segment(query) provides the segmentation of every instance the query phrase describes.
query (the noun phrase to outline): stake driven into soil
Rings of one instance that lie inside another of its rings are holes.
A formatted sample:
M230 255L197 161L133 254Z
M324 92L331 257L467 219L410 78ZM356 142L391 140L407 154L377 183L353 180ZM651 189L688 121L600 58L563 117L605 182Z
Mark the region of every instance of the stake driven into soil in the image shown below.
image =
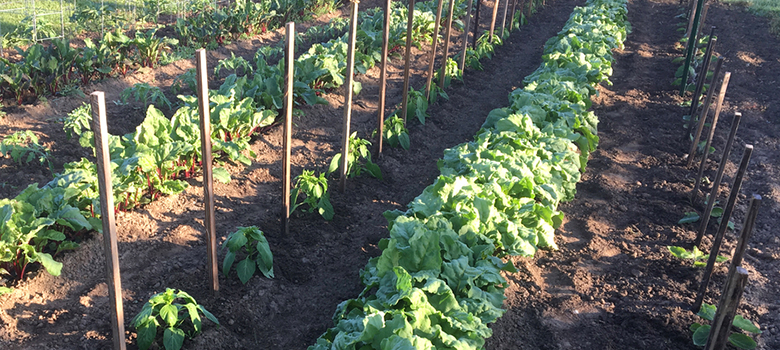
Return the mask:
M350 128L354 75L355 47L358 20L358 8L359 0L351 0L351 14L349 40L348 45L347 68L346 76L347 80L345 87L345 96L343 120L342 153L340 172L340 191L344 192L346 188L347 173L348 169Z
M290 161L291 163L291 144L292 128L294 72L295 38L295 22L290 22L286 24L285 51L285 94L283 139L283 157L282 161L283 165L282 190L282 231L286 236L289 235L289 225L291 202L290 194L291 184Z
M415 0L409 0L407 24L406 41L404 59L404 80L402 94L402 102L401 117L405 125L406 124L409 92L410 64L410 57L411 51L413 22L414 14Z
M386 0L384 8L383 35L382 53L380 73L379 99L377 129L377 138L376 142L377 146L377 154L382 154L383 142L384 116L385 112L387 76L387 61L389 41L390 13L392 0Z

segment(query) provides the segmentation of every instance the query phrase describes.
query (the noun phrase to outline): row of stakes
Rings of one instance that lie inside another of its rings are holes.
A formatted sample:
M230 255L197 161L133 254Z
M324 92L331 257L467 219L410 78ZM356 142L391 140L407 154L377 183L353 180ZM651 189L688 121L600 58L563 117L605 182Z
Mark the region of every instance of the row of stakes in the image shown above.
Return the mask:
M722 291L717 310L706 345L705 350L723 350L727 344L731 325L748 279L748 272L741 265L750 238L752 234L762 197L753 193ZM715 37L716 27L712 26L710 32L710 39L706 48L704 60L698 73L690 107L688 125L685 135L685 140L692 138L686 161L686 167L692 167L704 126L707 122L716 87L725 59L718 56L712 58L717 39ZM754 147L748 143L744 148L740 164L734 178L722 217L712 241L712 245L707 262L692 309L695 313L700 310L710 281L714 266L722 244L729 220L733 212ZM707 229L710 217L719 193L719 189L742 115L739 111L733 117L729 134L709 193L704 199L704 209L699 227L693 245L698 248ZM720 84L718 95L699 167L690 196L691 203L696 205L703 174L732 72L725 72ZM689 38L687 45L685 66L683 70L683 76L681 94L685 91L689 66L697 34L700 30L700 24L706 14L707 4L702 12L704 0L691 0L690 20L688 28ZM700 107L699 102L713 59L715 63L709 90Z
M113 350L126 350L124 320L114 206L112 193L111 174L104 91L97 91L90 94L92 113L91 127L95 136L100 202L106 264L106 273L111 309L111 322ZM215 296L219 290L216 244L215 210L212 167L211 131L208 96L208 79L205 49L198 49L196 55L197 91L201 137L205 218L204 225L206 230L210 284ZM290 168L293 100L295 23L286 23L285 52L285 91L283 145L282 233L289 234L289 216L291 179ZM354 73L355 44L358 15L358 0L351 0L351 12L343 123L342 154L347 154L350 124ZM389 31L391 0L386 0L385 9L379 100L377 153L382 153L382 133L384 122ZM407 38L404 59L404 93L402 103L402 116L405 123L408 102L411 37L414 11L409 11L407 26ZM426 87L426 94L430 93L439 27L444 0L439 0ZM510 18L514 18L518 3L522 12L530 0L505 0L501 36L504 36L509 5L512 1ZM461 73L464 69L473 0L469 0L468 4L460 65ZM443 62L448 58L454 5L454 0L449 0L449 17L446 23ZM340 171L340 190L344 192L346 185L347 156L343 156ZM493 38L500 0L495 1L490 28L490 38ZM473 33L475 46L479 25L479 13L481 1L477 0ZM415 0L409 0L409 8L414 9ZM443 84L443 71L439 85Z

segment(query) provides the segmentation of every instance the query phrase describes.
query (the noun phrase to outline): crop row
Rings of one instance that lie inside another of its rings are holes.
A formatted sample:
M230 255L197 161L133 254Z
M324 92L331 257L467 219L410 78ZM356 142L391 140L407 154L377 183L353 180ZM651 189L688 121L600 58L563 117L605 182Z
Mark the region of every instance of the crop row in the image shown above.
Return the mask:
M78 247L71 241L87 232L100 229L96 165L86 158L64 165L65 170L44 186L31 185L15 198L0 200L0 215L4 218L0 231L0 274L22 279L28 263L40 263L50 273L58 275L63 265L53 259L62 251ZM180 96L183 105L168 119L154 106L149 107L144 120L133 133L109 138L114 201L118 210L127 210L163 195L179 193L188 186L184 179L193 175L200 166L200 145L196 99L191 96ZM230 74L219 89L209 91L213 147L218 157L247 164L252 160L244 154L249 150L249 138L256 129L272 124L282 106L283 64L269 65L267 59L282 52L280 48L264 47L256 52L253 69L243 69L246 75ZM321 44L315 44L295 61L295 98L298 103L327 103L317 95L343 85L346 66L346 35ZM362 13L358 33L357 71L364 72L375 65L381 47L382 11L367 11ZM90 105L83 105L64 118L66 133L79 136L81 146L94 147L93 134L89 131ZM419 19L415 22L414 41L430 40L434 18L431 3L419 3L414 11ZM405 33L402 23L407 11L401 4L392 9L391 46L403 41ZM194 75L190 72L180 77L180 84L194 86ZM225 171L221 177L229 177Z
M622 47L627 31L625 0L589 0L586 6L576 8L562 31L546 43L542 66L524 80L525 87L510 93L510 107L492 110L473 141L448 149L439 163L441 175L410 204L407 211L386 212L391 237L380 240L381 256L372 258L360 274L365 290L356 298L342 302L333 316L334 326L325 332L310 349L481 349L491 332L487 325L502 315L503 291L507 284L500 271L515 271L512 263L501 260L508 255L531 256L540 248L555 249L554 230L561 224L562 214L556 208L560 202L572 199L589 153L597 147L596 116L587 110L596 85L611 74L611 49Z

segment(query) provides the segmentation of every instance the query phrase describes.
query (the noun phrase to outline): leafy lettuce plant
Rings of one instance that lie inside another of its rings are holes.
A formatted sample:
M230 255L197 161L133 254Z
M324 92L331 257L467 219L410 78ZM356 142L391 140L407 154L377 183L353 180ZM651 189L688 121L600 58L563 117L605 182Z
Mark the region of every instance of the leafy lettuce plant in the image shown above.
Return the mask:
M185 338L192 338L202 331L202 315L219 326L217 318L202 306L198 304L194 298L184 291L167 288L165 292L153 295L132 320L132 324L136 328L138 336L137 340L139 349L146 350L160 338L162 332L162 342L165 350L177 350L181 348Z
M728 338L729 342L734 346L740 349L751 350L756 348L757 344L749 335L741 332L732 332ZM689 327L693 333L693 343L698 346L705 346L711 329L711 325L706 325L696 322ZM732 323L733 326L743 331L757 335L762 333L759 326L739 315L736 315ZM704 303L699 311L697 315L702 318L709 321L713 321L717 310L717 306Z
M223 261L223 273L228 276L238 254L244 255L244 259L238 262L236 266L236 271L241 282L245 285L258 269L266 278L273 278L273 256L269 244L262 231L254 225L249 227L240 227L234 232L228 235L222 249L227 246L228 250Z
M309 206L306 212L312 213L316 210L321 216L327 220L332 220L334 214L334 210L329 198L327 178L323 172L319 176L315 176L313 171L305 170L301 174L295 178L295 185L291 194L291 200L292 206L290 209L290 215L300 206L305 204ZM299 204L299 196L304 195L302 200Z

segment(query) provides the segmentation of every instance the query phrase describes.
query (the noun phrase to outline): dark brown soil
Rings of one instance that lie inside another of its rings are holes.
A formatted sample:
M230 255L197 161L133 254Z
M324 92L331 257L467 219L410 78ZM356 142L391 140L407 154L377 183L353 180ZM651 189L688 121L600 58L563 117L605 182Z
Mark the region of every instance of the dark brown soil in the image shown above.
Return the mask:
M514 33L482 71L466 71L466 84L456 83L447 91L451 99L432 106L427 124L410 121L412 150L387 149L378 162L386 179L358 178L349 181L345 194L335 190L337 181L331 181L336 218L328 223L316 214L295 212L289 236L280 234L281 130L275 127L253 139L252 148L258 155L250 167L225 164L234 177L230 184L216 183L217 231L222 238L240 226L257 225L265 232L274 253L275 279L256 276L243 286L234 275L220 278L220 295L209 293L200 178L194 179L186 193L161 199L137 211L117 214L122 283L129 348L135 348L135 334L129 322L149 297L167 287L184 289L218 317L223 326L206 325L203 334L185 343L185 349L304 349L332 324L331 316L337 304L360 293L358 272L370 257L378 255L376 242L387 234L383 211L404 207L438 175L435 163L444 149L471 139L490 110L507 105L507 94L540 64L543 43L560 30L573 8L583 0L553 0L529 19L531 24ZM666 245L691 245L696 227L676 224L685 211L702 209L687 202L695 170L685 168L681 101L670 83L677 66L670 61L681 54L675 49L677 0L634 0L629 3L629 19L634 27L624 50L615 53L613 85L600 87L593 107L600 119L600 149L593 153L575 200L560 207L568 216L557 237L560 250L514 260L520 272L508 275L507 314L492 326L495 334L487 342L487 349L693 349L688 326L698 318L690 311L701 271L670 256ZM724 202L745 143L756 146L733 220L739 231L747 205L745 194L758 193L765 199L744 265L752 275L739 312L763 326L758 349L780 349L779 239L772 228L777 227L780 197L780 132L778 39L767 34L768 22L741 9L715 3L709 10L708 21L721 27L717 51L729 60L724 67L733 74L714 144L719 159L733 112L741 111L744 117L720 195ZM37 271L14 286L14 293L0 297L0 347L10 349L102 349L110 347L109 309L100 235L83 241L80 249L61 258L65 265L59 278ZM326 96L331 105L302 108L306 115L295 120L293 140L293 176L305 169L323 170L339 146L343 98L336 92ZM34 130L56 155L55 170L89 153L66 138L57 119L81 103L80 98L60 98L10 111L0 122L0 136L24 129ZM353 130L368 138L376 122L378 68L359 78L364 88L353 107ZM45 183L52 177L44 166L18 166L6 158L0 161L0 196L12 197L29 183ZM143 81L165 86L193 63L184 61L149 72L95 84L84 91L105 90L110 102L126 87ZM131 132L143 117L142 106L130 104L109 109L111 133ZM237 43L210 53L210 66L231 52L251 58L258 45L279 40L279 32ZM402 80L400 59L389 68L388 105L399 104ZM413 87L423 86L427 51L414 51ZM716 303L728 265L717 265L706 301ZM727 256L735 245L733 232L724 242ZM717 164L710 160L706 173L711 179ZM377 1L360 3L365 8L379 5Z

